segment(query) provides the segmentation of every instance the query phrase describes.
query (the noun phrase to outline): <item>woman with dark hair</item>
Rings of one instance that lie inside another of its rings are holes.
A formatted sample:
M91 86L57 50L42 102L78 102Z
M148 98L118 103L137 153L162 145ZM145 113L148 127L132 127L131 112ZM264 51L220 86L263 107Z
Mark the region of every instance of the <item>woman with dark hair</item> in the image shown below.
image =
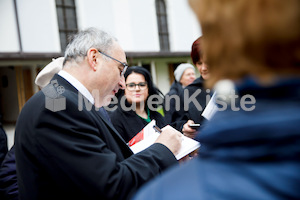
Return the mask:
M160 127L164 127L166 125L165 121L163 117L157 110L162 105L163 99L163 95L161 91L155 86L153 82L150 74L145 68L137 66L132 66L134 67L129 67L124 75L126 87L125 90L121 90L117 95L119 101L118 108L114 111L110 113L112 123L117 130L127 143L131 139L138 133L152 120L156 120L156 124Z

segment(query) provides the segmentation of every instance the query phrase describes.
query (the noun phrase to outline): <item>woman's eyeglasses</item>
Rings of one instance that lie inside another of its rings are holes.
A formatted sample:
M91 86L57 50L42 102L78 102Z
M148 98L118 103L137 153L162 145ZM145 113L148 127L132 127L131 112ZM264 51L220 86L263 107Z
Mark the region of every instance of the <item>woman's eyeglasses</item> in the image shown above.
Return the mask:
M133 83L130 83L126 84L126 88L130 91L132 91L136 90L136 86L138 86L138 89L141 90L145 90L147 87L147 82L141 82L137 84Z

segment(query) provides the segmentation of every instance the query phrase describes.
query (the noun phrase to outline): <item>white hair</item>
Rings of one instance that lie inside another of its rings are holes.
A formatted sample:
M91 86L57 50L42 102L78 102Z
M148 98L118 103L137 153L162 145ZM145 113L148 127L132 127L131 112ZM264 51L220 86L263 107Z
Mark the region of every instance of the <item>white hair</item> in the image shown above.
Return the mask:
M80 31L75 35L74 36L72 40L67 46L65 52L65 56L64 54L65 59L64 63L68 61L74 60L75 62L79 62L83 60L86 55L88 50L93 47L104 52L108 54L110 54L110 53L114 47L115 43L117 43L117 39L104 31L92 27L82 31ZM107 58L105 57L105 59L109 59Z

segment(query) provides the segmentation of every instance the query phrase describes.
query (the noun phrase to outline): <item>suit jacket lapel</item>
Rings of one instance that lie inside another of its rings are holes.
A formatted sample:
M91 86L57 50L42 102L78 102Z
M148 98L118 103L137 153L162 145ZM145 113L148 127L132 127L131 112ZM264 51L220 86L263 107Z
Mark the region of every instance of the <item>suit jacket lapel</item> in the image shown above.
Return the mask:
M116 137L114 137L115 139L120 141L120 143L125 143L123 144L125 145L132 155L132 152L128 146L127 146L125 141L118 132L113 126L111 122L107 121L107 119L101 115L100 111L97 111L94 105L93 104L91 110L94 115L98 116L99 120L102 120L111 131L111 133ZM79 91L71 84L66 80L57 74L56 73L52 79L53 80L57 80L59 85L62 85L67 90L69 90L76 93L79 93ZM89 102L88 99L86 99L82 94L82 96L85 100ZM129 155L128 155L126 156L131 156Z
M104 122L114 133L115 134L116 134L118 138L124 142L126 144L125 140L124 140L113 126L111 122L107 121L107 119L103 116L102 115L98 110L97 112L95 108L94 105L92 110L94 114L99 116Z

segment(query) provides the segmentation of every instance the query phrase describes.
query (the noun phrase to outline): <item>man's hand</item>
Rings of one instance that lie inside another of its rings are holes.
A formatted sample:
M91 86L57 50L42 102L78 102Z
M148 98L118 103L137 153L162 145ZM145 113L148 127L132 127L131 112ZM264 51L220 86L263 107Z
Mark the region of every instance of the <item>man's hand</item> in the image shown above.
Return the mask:
M169 126L165 126L167 127L162 128L162 131L160 135L155 142L156 143L160 143L166 146L175 156L178 154L181 147L182 138L182 134L180 132L168 125Z

